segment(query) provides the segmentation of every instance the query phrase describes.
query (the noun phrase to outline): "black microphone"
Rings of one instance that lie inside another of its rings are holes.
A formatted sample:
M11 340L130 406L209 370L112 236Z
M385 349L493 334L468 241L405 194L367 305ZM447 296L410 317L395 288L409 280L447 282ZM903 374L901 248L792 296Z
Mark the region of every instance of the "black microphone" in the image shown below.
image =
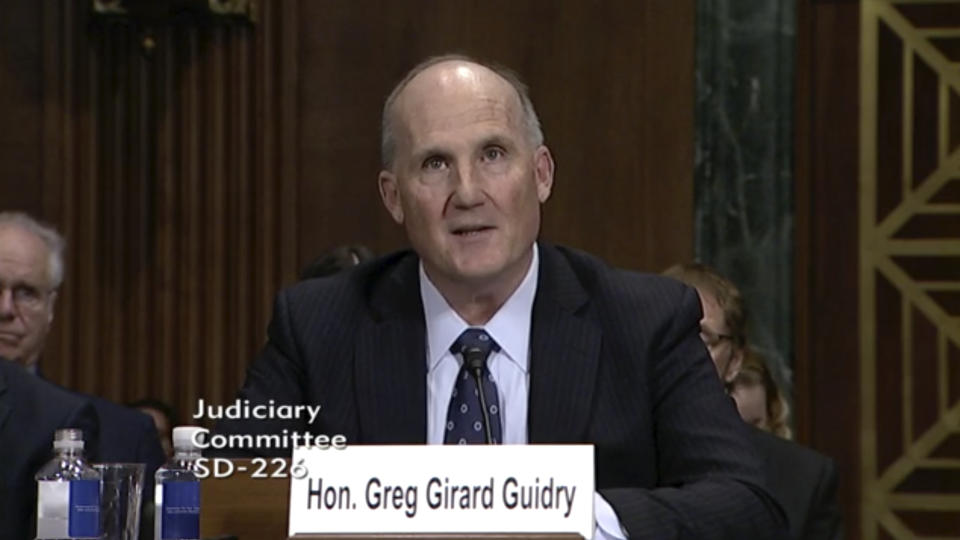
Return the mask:
M478 389L478 395L480 403L485 433L485 439L487 444L493 444L489 416L482 381L483 368L486 361L486 356L483 351L475 347L471 347L463 350L462 354L464 359L465 365L473 375Z

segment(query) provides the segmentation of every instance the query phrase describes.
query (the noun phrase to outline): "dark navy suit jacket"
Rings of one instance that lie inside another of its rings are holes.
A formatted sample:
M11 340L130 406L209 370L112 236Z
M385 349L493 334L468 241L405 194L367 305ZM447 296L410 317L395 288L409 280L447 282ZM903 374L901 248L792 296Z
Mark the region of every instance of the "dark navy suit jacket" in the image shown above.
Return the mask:
M836 496L838 479L835 465L831 459L810 449L758 429L754 429L754 438L763 458L765 475L770 491L780 503L785 512L789 526L790 538L796 540L839 540L843 539L842 517Z
M528 440L532 443L594 443L596 450L596 485L632 538L755 539L778 537L785 529L783 513L764 488L759 458L744 425L724 391L698 334L701 311L696 291L670 279L615 270L582 252L541 244L539 277L533 309L529 361ZM318 423L309 427L294 421L223 421L217 429L225 433L279 433L282 428L345 435L349 443L424 443L426 439L426 379L425 324L419 288L417 255L408 251L381 258L345 274L300 283L278 294L265 348L250 368L239 397L257 403L303 403L323 406Z
M78 428L83 430L89 460L96 460L95 450L98 445L98 422L96 412L90 401L31 374L18 364L0 358L0 540L21 540L34 538L37 488L34 475L53 455L52 446L55 430L62 428Z

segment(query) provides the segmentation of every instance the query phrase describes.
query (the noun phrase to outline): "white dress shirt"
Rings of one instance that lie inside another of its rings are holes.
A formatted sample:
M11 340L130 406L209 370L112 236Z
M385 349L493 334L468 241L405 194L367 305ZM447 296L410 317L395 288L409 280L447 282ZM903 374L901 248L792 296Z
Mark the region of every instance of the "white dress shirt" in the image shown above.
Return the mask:
M482 328L500 345L500 350L493 353L488 360L488 367L497 387L501 413L503 443L508 444L527 444L527 416L529 381L529 343L533 304L537 288L539 265L538 249L534 244L531 265L521 283L504 304ZM421 261L419 269L420 289L426 323L427 381L427 444L443 444L447 412L453 388L463 360L460 355L453 355L449 349L462 332L470 327L448 303L427 276ZM626 537L611 506L595 491L594 506L596 523L595 538L624 540Z

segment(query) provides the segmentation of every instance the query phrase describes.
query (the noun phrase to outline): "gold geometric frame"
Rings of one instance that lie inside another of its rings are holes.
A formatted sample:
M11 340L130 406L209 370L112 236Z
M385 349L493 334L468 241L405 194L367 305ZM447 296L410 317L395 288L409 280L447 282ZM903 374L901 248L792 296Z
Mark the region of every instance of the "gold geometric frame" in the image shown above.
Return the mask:
M934 451L950 437L960 432L960 400L952 400L948 386L952 370L960 368L952 364L947 349L960 347L960 319L932 297L931 292L960 292L960 274L935 281L920 279L895 261L897 257L944 257L944 265L960 254L960 231L943 231L932 238L898 238L896 233L917 215L960 216L960 202L935 203L931 199L950 182L960 180L960 147L950 148L951 92L960 96L960 65L932 43L930 38L960 38L960 27L940 28L915 26L897 7L910 4L954 5L960 13L960 0L861 0L859 215L859 296L861 399L861 479L863 539L877 539L882 529L888 538L915 538L919 536L896 512L925 510L960 514L960 491L949 493L902 493L894 489L918 468L946 471L960 470L960 457L934 457ZM902 191L899 202L885 216L877 216L878 178L878 106L880 57L878 28L881 22L901 40L903 53L901 87L903 103L901 110ZM900 314L902 393L900 397L903 449L891 463L878 470L878 439L884 425L878 422L878 395L879 339L884 330L877 325L877 275L895 288L902 303ZM919 58L937 77L937 160L932 173L922 178L914 178L913 156L914 140L914 91L912 74L914 58ZM924 362L931 371L935 362L937 418L930 428L913 426L914 385L912 380L916 367ZM915 358L910 313L920 314L935 330L936 340L934 357ZM959 527L950 538L960 538Z

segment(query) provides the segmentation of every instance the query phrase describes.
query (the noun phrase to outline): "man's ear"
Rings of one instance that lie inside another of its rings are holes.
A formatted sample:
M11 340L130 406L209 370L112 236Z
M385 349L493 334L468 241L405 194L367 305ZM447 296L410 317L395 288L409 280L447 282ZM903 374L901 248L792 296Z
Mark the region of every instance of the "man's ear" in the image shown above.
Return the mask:
M54 290L49 293L48 303L49 301L48 318L48 325L52 323L54 318L55 308L56 301L58 297L58 290Z
M548 199L552 191L554 176L555 165L550 151L545 145L541 145L535 152L534 157L534 167L535 179L537 186L537 191L539 202L544 203Z
M397 177L394 173L386 170L382 170L379 175L378 184L381 197L384 205L396 223L403 224L404 220L404 216Z

